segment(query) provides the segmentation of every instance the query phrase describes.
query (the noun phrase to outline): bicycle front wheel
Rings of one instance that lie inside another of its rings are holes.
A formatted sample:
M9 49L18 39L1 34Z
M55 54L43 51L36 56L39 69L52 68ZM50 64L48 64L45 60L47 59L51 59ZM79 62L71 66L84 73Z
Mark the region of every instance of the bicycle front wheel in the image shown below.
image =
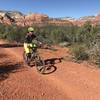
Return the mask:
M35 64L36 68L39 73L44 74L45 70L45 61L43 60L44 59L39 56L38 55L35 59Z
M29 66L30 66L30 59L25 52L24 50L23 55L23 59L25 63Z

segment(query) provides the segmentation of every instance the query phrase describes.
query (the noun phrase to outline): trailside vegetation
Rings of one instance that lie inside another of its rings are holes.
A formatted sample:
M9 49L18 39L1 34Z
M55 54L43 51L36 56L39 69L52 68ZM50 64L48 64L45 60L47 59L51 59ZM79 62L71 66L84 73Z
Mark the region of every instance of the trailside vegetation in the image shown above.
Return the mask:
M50 25L49 24L45 26L37 26L33 25L33 26L35 29L36 35L37 33L37 38L44 43L50 44L54 44L58 45L60 44L66 46L68 46L64 44L70 44L70 47L72 54L73 59L78 60L89 60L94 63L98 65L100 65L100 25L97 25L93 26L90 22L86 22L83 26L79 27L79 26L68 25L64 26ZM23 43L24 41L25 35L27 32L27 30L28 26L23 27L15 25L8 25L0 24L0 37L1 39L5 39L10 41L14 41Z

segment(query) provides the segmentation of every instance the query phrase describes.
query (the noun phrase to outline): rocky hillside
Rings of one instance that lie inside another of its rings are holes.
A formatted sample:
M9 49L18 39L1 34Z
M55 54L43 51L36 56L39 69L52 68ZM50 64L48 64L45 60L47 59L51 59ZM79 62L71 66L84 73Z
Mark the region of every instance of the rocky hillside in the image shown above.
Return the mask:
M74 25L81 26L86 22L88 21L91 22L92 25L100 24L100 13L99 13L94 16L85 16L81 17L78 19L77 19L70 17L63 17L59 19L66 21L65 20L69 21Z
M71 18L71 17L55 18L51 18L47 15L45 14L33 13L26 15L23 14L23 13L16 11L0 11L0 23L10 24L14 24L23 26L35 24L38 25L45 25L49 24L60 25L76 25L80 26L84 24L86 21L90 21L93 25L98 24L100 24L100 14L98 14L94 16L88 16L82 17L78 19Z
M45 14L33 13L26 15L22 14L21 12L15 11L0 11L0 23L11 24L15 24L23 26L35 24L38 25L43 25L50 24L63 25L67 24L71 25L73 24L69 21L68 20L64 21L60 19L53 18L49 18L49 16Z
M72 20L70 21L74 24L72 25L75 25L81 26L82 25L87 21L91 22L92 25L100 24L100 14L96 14L95 16L85 16L80 18L76 20Z

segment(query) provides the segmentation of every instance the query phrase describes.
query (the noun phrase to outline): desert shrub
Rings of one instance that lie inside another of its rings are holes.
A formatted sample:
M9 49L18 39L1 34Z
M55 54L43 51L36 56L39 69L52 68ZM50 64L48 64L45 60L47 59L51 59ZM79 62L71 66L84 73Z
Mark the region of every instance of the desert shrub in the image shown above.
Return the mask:
M25 29L22 27L15 26L11 26L11 27L6 35L6 39L10 41L23 42L25 37Z
M33 25L34 28L37 35L38 40L44 43L51 44L60 44L66 46L68 44L73 45L71 47L72 55L75 60L85 60L90 59L90 61L95 63L99 65L100 65L100 25L98 25L92 26L90 22L86 22L83 26L80 27L76 26L70 26L68 25L64 26L60 26L52 25L48 24L44 26L37 26ZM10 41L23 42L25 37L25 33L27 32L27 27L29 26L23 27L22 27L14 25L5 25L0 23L0 38L6 39ZM66 42L67 44L65 44Z
M88 51L89 57L90 55L90 60L91 62L96 64L100 66L100 37L98 37L94 39L90 45Z
M71 50L72 58L76 60L76 61L81 60L88 60L89 59L89 55L88 55L86 46L85 45L75 44L77 45L73 45L71 48Z
M0 37L1 39L5 37L5 34L4 36L5 33L4 34L5 31L5 25L1 23L0 24Z

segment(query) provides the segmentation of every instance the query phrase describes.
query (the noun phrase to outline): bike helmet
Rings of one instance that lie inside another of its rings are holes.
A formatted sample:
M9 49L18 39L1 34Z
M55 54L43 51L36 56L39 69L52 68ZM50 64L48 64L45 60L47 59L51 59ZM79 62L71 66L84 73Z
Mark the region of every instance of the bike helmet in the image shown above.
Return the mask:
M29 27L28 30L28 32L33 32L34 30L34 28L33 27Z

